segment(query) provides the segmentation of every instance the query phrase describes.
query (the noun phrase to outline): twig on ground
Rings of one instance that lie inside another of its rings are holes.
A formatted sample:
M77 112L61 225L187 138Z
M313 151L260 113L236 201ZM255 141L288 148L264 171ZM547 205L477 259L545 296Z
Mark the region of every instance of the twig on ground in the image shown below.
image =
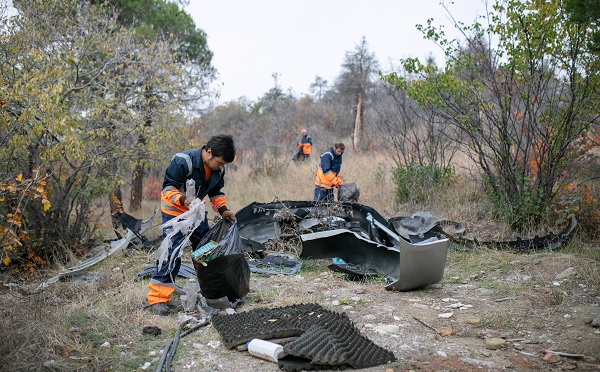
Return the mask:
M436 333L437 334L439 333L437 329L436 329L430 325L421 320L414 316L411 316L420 323Z

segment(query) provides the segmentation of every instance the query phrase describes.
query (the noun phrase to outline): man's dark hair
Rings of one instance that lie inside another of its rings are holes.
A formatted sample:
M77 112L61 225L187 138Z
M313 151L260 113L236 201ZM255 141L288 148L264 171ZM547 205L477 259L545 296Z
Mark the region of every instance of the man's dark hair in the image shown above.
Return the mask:
M344 143L340 142L337 143L335 143L334 146L337 150L338 149L345 150L345 146Z
M206 147L211 150L212 156L218 157L222 157L225 162L230 163L235 159L236 151L233 138L230 134L222 133L213 136L207 141Z

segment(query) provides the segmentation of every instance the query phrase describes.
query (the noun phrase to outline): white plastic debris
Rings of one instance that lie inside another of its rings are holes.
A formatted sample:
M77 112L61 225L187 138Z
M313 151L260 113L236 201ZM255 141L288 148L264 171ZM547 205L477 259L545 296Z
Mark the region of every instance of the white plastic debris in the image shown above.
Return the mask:
M171 256L168 263L170 268L174 263L176 258L180 257L183 253L183 249L188 243L193 232L205 218L205 201L199 198L195 198L189 206L189 210L163 224L162 228L168 228L170 231L163 240L160 246L155 253L155 257L158 261L158 267L160 268L169 256L169 251L172 247L172 239L174 235L180 232L184 237L184 238L179 247Z

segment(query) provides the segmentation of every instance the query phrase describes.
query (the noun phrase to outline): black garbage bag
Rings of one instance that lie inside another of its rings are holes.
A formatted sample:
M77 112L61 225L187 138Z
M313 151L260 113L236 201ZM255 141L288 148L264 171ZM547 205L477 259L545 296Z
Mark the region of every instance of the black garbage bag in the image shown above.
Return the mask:
M360 194L358 186L355 182L350 183L341 184L338 190L338 201L343 202L358 202L359 196Z
M302 148L299 148L297 152L296 151L292 157L292 159L294 162L298 162L304 159L303 158Z
M212 227L199 244L199 250L208 243L210 250L203 254L201 259L195 259L193 251L192 258L201 292L206 299L220 299L225 297L233 303L244 298L249 291L250 268L244 254L243 247L236 222L232 222L228 219L222 219Z

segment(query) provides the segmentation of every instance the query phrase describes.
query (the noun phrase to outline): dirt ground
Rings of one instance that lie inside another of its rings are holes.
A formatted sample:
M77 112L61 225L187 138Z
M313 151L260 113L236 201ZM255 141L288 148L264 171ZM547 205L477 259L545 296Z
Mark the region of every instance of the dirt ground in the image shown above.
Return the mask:
M598 262L569 253L549 252L524 255L495 251L483 253L450 252L442 282L409 292L388 291L381 280L350 281L344 274L333 273L321 262L292 275L272 275L252 274L247 301L235 310L241 312L263 307L277 307L300 303L316 303L331 310L346 313L363 335L378 345L393 352L398 361L364 370L373 371L424 371L517 370L600 370L600 329L597 324L600 316L600 289L590 284L589 275L598 271ZM175 371L207 371L212 370L235 371L277 371L277 364L250 356L246 351L229 350L223 345L217 331L210 325L181 339L171 369ZM146 368L155 369L162 350L150 350ZM542 348L583 356L578 358L564 356L545 358ZM169 338L162 334L155 341L155 347ZM148 315L148 325L159 319L154 315ZM485 345L498 338L500 346Z

